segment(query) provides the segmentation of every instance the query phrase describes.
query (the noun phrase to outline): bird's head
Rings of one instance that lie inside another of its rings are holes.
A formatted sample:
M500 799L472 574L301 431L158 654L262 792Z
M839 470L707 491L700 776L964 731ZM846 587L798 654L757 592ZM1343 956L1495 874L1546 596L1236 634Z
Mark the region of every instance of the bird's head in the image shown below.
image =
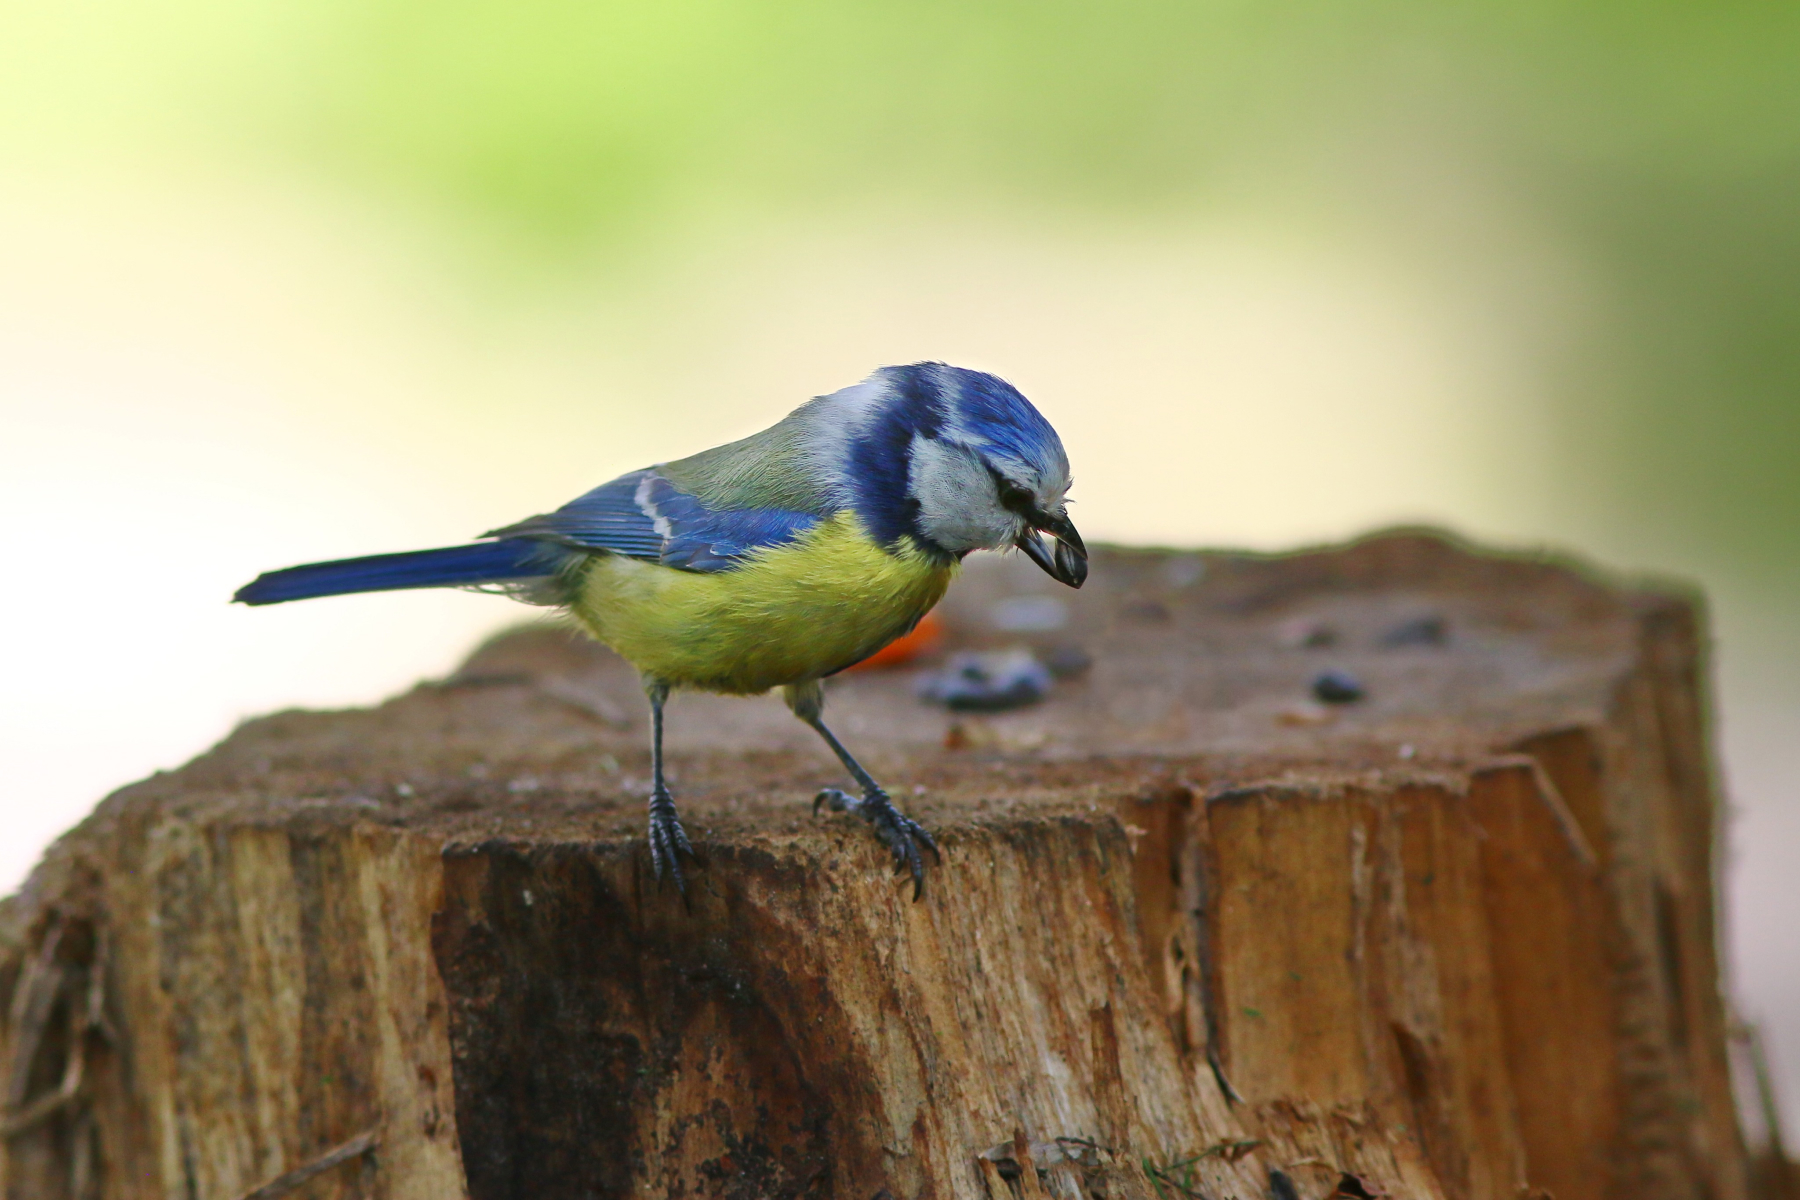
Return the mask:
M1057 581L1078 589L1087 576L1087 551L1067 512L1067 494L1072 482L1067 456L1055 430L1016 388L991 374L934 363L881 369L866 385L877 385L881 415L871 422L862 441L867 449L905 464L902 507L912 535L928 547L958 557L974 550L1018 547ZM1054 550L1044 544L1046 533L1054 541Z

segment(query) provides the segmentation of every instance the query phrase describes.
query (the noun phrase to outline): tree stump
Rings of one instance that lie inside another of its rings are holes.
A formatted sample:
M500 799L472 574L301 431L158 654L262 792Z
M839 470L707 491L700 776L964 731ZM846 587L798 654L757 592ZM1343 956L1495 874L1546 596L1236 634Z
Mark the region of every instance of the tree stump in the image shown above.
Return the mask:
M943 845L919 904L859 821L811 812L811 793L842 778L824 748L775 701L682 696L670 708L673 787L704 865L684 902L651 881L644 837L647 720L633 672L603 649L543 626L496 638L457 672L369 711L286 712L250 722L190 766L122 789L60 843L0 914L5 1196L19 1198L301 1196L506 1200L606 1197L1116 1197L1746 1200L1748 1164L1731 1101L1715 942L1718 797L1705 727L1704 634L1692 596L1617 587L1564 564L1476 553L1435 535L1401 533L1287 557L1097 550L1088 588L1067 594L1019 560L974 562L940 609L952 649L1027 644L1067 673L1040 705L988 715L945 712L914 696L915 668L853 672L830 683L828 712L842 736Z

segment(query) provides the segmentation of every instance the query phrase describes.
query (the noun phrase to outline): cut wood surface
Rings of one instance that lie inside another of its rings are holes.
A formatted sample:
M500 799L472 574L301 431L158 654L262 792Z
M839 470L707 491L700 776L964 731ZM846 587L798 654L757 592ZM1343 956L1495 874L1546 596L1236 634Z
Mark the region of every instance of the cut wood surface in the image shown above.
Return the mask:
M670 707L671 780L703 865L686 903L651 880L644 835L647 717L633 672L607 651L552 628L523 629L483 645L457 673L368 711L281 713L249 723L188 767L122 789L59 843L0 915L0 1068L4 1068L4 1194L10 1198L306 1196L505 1200L605 1197L1404 1197L1426 1200L1750 1200L1754 1180L1733 1109L1716 948L1717 797L1706 731L1704 633L1691 597L1618 587L1558 564L1477 553L1430 534L1396 534L1287 557L1098 550L1087 589L1066 594L1021 560L974 561L941 607L949 650L1018 645L1085 669L1020 711L959 716L916 699L918 664L832 680L827 718L944 848L919 904L856 819L811 811L812 792L844 781L822 745L775 700L680 696ZM1363 699L1324 705L1310 690L1326 669L1353 675Z

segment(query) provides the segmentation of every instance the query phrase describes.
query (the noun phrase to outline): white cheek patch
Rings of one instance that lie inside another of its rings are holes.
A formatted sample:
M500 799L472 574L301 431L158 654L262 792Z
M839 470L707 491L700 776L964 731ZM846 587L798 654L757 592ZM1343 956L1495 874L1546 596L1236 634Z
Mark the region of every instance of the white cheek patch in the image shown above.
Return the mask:
M991 476L970 451L946 442L914 436L909 476L909 494L920 503L919 526L927 536L950 552L997 548L1010 543L1017 531L1018 519L999 504Z

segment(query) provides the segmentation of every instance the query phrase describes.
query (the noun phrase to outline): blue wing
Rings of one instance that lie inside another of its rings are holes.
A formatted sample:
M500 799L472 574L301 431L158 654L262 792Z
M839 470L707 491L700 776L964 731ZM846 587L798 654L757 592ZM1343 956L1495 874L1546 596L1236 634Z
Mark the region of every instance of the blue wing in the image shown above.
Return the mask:
M590 552L606 551L698 573L731 570L756 550L789 543L819 520L815 514L783 509L711 510L697 498L682 492L651 468L622 476L549 513L483 535L496 538L526 538Z
M819 520L813 513L771 508L713 511L654 471L644 470L615 479L555 511L484 535L494 540L471 545L305 565L263 574L236 593L235 600L255 606L336 594L443 586L489 586L501 588L533 603L564 603L568 598L555 581L577 553L610 552L695 572L721 572L735 568L757 549L789 543Z

